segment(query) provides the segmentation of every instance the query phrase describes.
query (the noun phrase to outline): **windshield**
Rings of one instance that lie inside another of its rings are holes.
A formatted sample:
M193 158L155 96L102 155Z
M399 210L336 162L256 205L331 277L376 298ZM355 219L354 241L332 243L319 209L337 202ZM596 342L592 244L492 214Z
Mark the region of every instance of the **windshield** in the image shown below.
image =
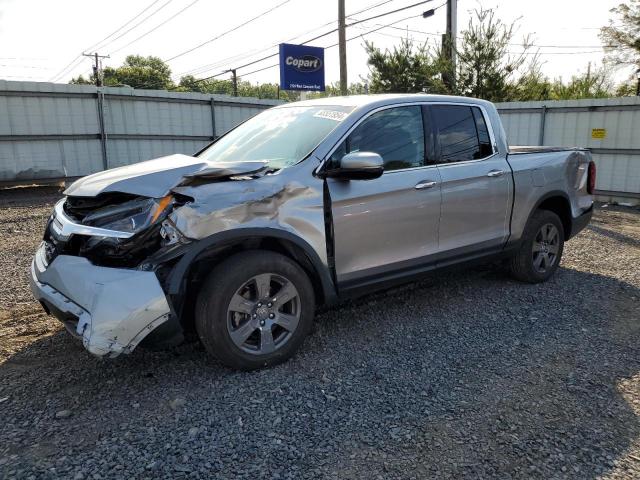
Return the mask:
M305 158L346 116L354 107L335 106L293 107L272 108L259 114L234 129L203 151L198 156L212 162L268 161L271 169L280 169L293 165Z

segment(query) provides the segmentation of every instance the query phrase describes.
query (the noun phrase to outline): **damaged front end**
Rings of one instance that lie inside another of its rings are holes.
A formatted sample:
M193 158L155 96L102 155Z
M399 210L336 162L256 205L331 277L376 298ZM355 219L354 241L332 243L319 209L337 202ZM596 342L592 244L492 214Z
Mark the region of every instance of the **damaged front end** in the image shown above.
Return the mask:
M162 286L162 273L170 267L172 250L179 257L179 249L189 241L171 231L171 225L163 226L172 210L187 200L170 194L158 199L119 193L107 193L92 197L68 197L58 202L48 223L42 243L32 263L31 287L35 296L47 311L62 320L69 331L82 339L86 349L95 355L111 357L130 352L152 331L163 325L170 336L181 338L182 333L178 321L169 322L173 315L171 306ZM151 266L147 260L159 253L167 255L164 266ZM167 322L174 324L167 329Z
M61 319L71 333L81 338L86 349L95 355L112 357L132 351L144 339L155 346L166 346L178 344L192 328L190 321L191 289L207 272L212 257L219 254L218 235L226 235L221 241L226 249L236 244L252 248L262 245L260 238L270 232L283 232L290 237L307 239L313 252L324 251L324 214L321 188L313 189L294 178L284 178L262 161L209 163L192 157L174 156L98 173L77 181L65 191L66 198L57 203L47 225L43 241L32 263L31 289L46 311ZM192 272L190 261L202 262ZM225 234L238 233L232 237Z

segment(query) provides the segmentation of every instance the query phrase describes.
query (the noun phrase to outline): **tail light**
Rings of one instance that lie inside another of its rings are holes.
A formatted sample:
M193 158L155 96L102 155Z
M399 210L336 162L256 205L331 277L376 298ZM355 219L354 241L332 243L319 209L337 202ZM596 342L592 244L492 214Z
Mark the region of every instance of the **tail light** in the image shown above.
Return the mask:
M596 178L596 166L594 161L590 161L588 168L587 189L588 194L593 194L595 190Z

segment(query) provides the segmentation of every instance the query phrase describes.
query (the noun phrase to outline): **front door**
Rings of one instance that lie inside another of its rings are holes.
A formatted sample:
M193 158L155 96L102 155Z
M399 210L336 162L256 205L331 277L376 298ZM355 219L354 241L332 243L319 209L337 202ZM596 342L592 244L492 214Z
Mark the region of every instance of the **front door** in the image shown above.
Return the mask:
M443 105L429 106L436 129L437 161L442 183L442 208L439 241L443 258L485 253L500 249L508 237L511 195L513 190L511 170L505 155L496 151L487 125L487 120L479 107L462 105Z
M370 115L356 127L331 156L330 162L336 162L347 153L361 151L377 152L383 159L385 171L380 178L372 180L327 180L331 199L334 234L335 264L338 284L343 288L381 279L396 272L413 268L429 259L438 249L438 227L440 215L440 175L436 166L427 165L427 157L433 148L425 139L422 106L410 105L383 109Z

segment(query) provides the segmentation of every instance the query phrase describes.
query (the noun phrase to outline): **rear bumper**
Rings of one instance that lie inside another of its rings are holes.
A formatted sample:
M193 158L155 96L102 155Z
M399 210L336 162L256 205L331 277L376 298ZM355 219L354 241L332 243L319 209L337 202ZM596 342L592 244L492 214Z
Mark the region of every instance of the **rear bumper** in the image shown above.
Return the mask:
M83 257L59 255L48 265L45 259L44 250L43 245L38 249L31 266L30 285L35 298L42 303L46 310L60 319L71 333L82 338L84 347L93 355L114 357L122 353L130 353L146 335L169 319L171 313L167 299L155 274L151 272L95 266Z
M590 208L579 216L575 218L573 218L571 231L568 239L572 238L585 228L590 222L592 218L593 212L593 205Z

